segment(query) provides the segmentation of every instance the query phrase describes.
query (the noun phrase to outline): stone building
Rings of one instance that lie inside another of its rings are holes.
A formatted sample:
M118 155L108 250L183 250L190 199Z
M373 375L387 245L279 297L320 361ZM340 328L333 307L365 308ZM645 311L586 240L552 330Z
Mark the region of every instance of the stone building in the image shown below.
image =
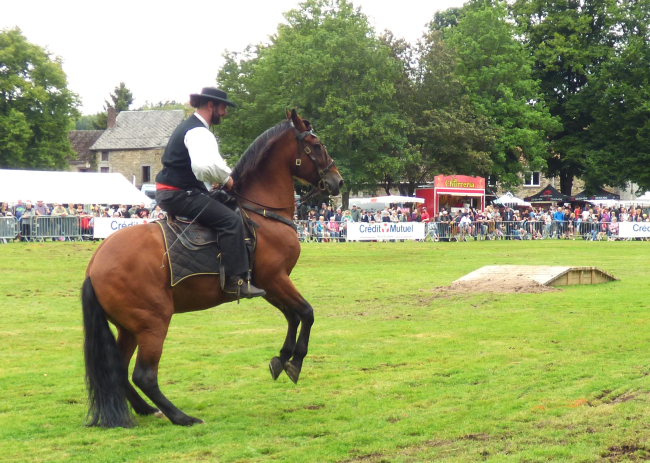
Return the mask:
M121 111L116 117L114 112L109 110L107 128L90 148L91 157L95 172L120 173L139 188L144 183L153 183L157 174L162 167L161 162L161 156L173 131L183 120L185 116L183 110L155 110L151 111Z
M71 171L84 172L94 171L93 166L95 154L90 151L91 146L94 144L103 133L103 130L75 130L69 132L69 140L73 151L77 154L76 158L72 158L68 160Z

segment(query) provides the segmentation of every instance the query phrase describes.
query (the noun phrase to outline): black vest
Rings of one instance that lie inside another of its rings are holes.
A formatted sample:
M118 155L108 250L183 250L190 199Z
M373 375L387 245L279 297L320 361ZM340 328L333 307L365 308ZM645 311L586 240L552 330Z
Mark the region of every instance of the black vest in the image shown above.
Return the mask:
M185 135L189 130L199 127L206 128L202 121L194 115L180 123L171 136L166 147L161 160L164 168L157 175L155 181L158 183L186 190L194 188L198 188L202 190L206 190L204 183L198 180L191 169L191 159L187 148L184 141Z

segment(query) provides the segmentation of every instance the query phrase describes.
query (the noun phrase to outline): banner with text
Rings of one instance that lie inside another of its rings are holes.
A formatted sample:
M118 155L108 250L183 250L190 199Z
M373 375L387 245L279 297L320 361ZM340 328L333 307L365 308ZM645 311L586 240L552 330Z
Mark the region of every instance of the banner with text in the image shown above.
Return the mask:
M347 227L347 239L356 241L371 240L403 239L407 240L424 239L425 235L425 223L415 222L401 222L395 223L391 222L377 223L365 223L349 223Z
M150 219L132 219L118 218L96 217L93 219L94 227L93 238L107 238L108 236L116 231L130 226L144 224L152 222Z
M639 238L650 237L650 222L621 222L619 225L619 237L624 238Z

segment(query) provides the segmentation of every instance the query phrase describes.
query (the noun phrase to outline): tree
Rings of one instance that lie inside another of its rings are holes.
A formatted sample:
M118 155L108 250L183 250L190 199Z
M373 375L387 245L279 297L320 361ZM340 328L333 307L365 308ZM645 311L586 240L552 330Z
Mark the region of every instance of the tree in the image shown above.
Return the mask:
M19 28L1 30L0 35L0 168L52 169L64 168L69 157L74 155L68 139L68 130L74 126L74 121L78 116L78 97L67 88L67 79L61 65L61 58L52 56L46 49L27 41Z
M401 181L399 185L401 194L412 195L417 185L432 179L434 175L450 173L485 175L490 172L492 164L489 154L497 131L488 124L487 120L475 114L467 97L462 94L462 84L455 74L457 58L452 49L444 45L441 31L432 31L414 48L402 40L397 40L388 32L382 39L391 47L394 56L402 62L402 77L396 81L397 92L395 101L406 124L408 143L400 152L399 161Z
M615 51L615 55L600 67L600 72L591 78L585 92L593 122L589 126L587 132L589 147L584 178L588 187L594 188L604 184L622 187L631 182L638 184L641 191L650 190L650 73L650 48L647 41L650 31L650 5L646 2L629 2L622 12L621 44Z
M168 100L164 101L161 101L154 103L147 101L139 108L137 109L138 111L149 110L171 110L186 109L187 106L174 100Z
M551 116L540 90L540 83L532 77L533 60L522 44L515 39L514 27L507 19L506 2L499 0L481 0L467 5L456 26L444 29L444 36L449 45L453 47L458 58L456 74L462 83L464 92L469 99L475 112L500 129L491 154L492 162L491 177L505 187L521 183L518 174L525 169L540 170L546 167L545 158L548 152L548 137L561 129L559 121Z
M301 115L310 120L332 156L346 181L346 186L354 191L366 189L373 190L388 174L396 175L399 169L395 155L406 141L403 132L404 125L393 103L395 81L399 74L400 63L390 57L390 49L378 40L365 15L346 0L308 0L300 5L300 9L292 10L285 14L286 24L280 25L269 46L250 47L241 54L225 53L226 63L218 75L219 86L228 92L239 106L217 129L223 152L234 160L258 134L279 121L286 107L296 107Z
M116 86L113 93L109 94L111 101L105 100L104 111L96 114L94 124L95 128L99 130L105 130L107 127L107 108L115 108L117 114L122 111L128 111L134 100L132 92L126 87L124 82L120 82L120 85Z
M541 81L541 89L551 114L559 118L563 128L551 138L551 151L547 159L547 175L560 177L561 193L571 194L574 177L586 176L591 135L587 129L594 121L590 109L593 103L589 101L588 92L583 92L590 80L601 73L603 65L611 59L622 38L618 0L561 0L550 2L546 0L516 0L512 6L513 17L535 60L533 76Z

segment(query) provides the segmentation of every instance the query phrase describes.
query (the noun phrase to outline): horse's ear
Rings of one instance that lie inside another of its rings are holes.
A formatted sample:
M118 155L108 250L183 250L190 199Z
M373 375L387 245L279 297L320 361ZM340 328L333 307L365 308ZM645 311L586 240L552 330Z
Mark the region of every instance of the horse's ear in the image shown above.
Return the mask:
M286 112L286 116L287 120L291 120L291 113L287 107Z
M295 128L300 132L304 132L308 130L307 129L301 118L297 114L295 109L292 109L291 114L291 119L293 123Z

